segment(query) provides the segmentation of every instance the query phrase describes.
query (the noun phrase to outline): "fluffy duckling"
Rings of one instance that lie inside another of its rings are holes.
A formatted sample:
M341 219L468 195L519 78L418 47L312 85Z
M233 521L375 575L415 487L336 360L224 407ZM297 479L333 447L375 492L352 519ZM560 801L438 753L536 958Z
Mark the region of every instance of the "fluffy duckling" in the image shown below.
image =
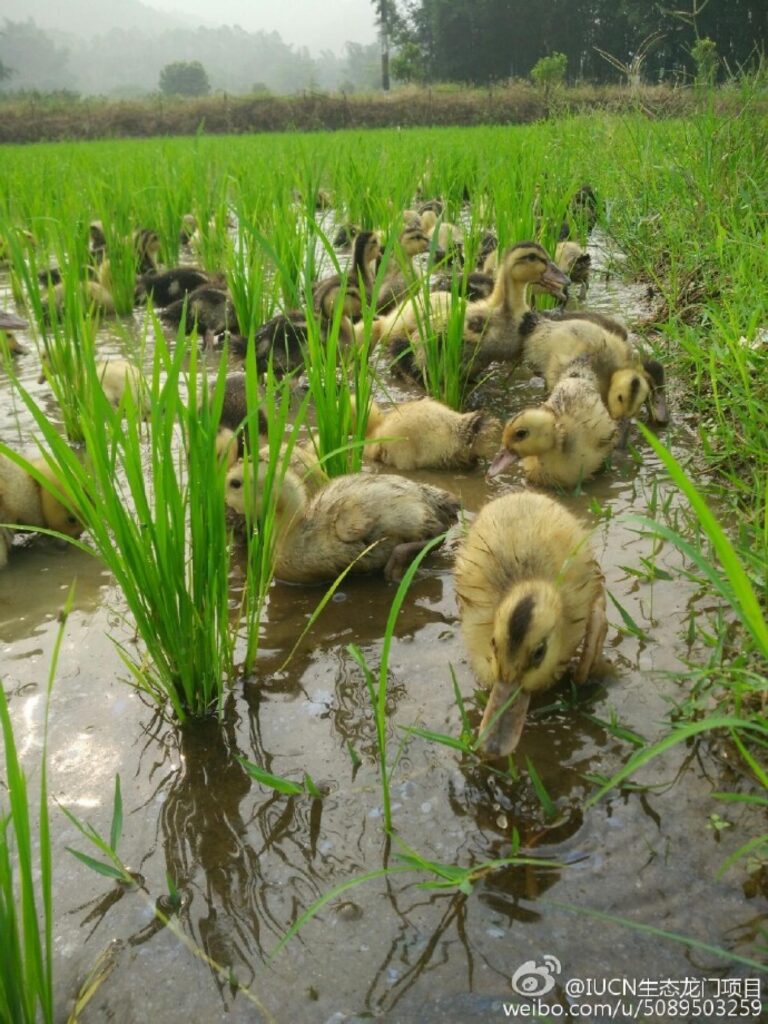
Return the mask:
M529 313L522 318L519 332L522 339L523 357L536 371L544 375L549 389L581 358L587 359L598 379L602 398L614 418L629 418L637 413L647 398L650 402L651 414L657 423L667 423L663 367L657 361L640 357L633 348L623 323L597 313L575 313L556 318Z
M313 303L316 310L331 310L336 302L339 291L344 289L345 315L358 316L362 314L364 300L370 300L376 271L376 263L381 254L381 244L378 236L375 232L361 231L354 240L352 262L346 275L340 274L331 275L317 282L313 288Z
M399 236L396 249L387 271L380 285L376 298L376 308L378 312L385 312L403 300L413 288L417 277L413 261L414 256L430 251L430 240L426 233L420 227L416 228L406 228Z
M234 334L241 334L235 310L229 294L224 290L204 285L197 288L186 296L173 302L160 312L159 317L167 325L177 330L183 325L184 333L188 335L196 328L208 343L214 336L228 331Z
M335 311L333 307L338 292L329 288L321 298L322 304L311 328L306 311L298 310L277 314L255 331L253 342L255 346L256 363L259 373L266 373L271 362L276 377L280 378L304 368L310 329L319 330L321 339L326 340L335 323ZM350 315L357 308L354 296L347 292L344 297L344 304L338 323L338 341L342 347L348 347L355 339ZM234 354L243 357L247 354L248 338L232 336L230 340L230 351Z
M41 527L56 531L70 537L77 537L83 532L83 527L73 510L60 500L65 497L56 475L46 461L42 458L31 460L29 465L39 471L49 486L43 486L26 470L4 455L0 455L0 523L14 524L30 530ZM0 569L7 564L14 531L0 528Z
M464 362L468 376L476 377L493 361L515 362L522 357L522 342L518 328L529 308L526 298L528 284L538 283L557 296L561 296L569 280L549 258L545 250L535 242L522 242L507 250L492 292L487 299L467 304L464 317ZM405 371L420 378L425 356L424 347L420 344L419 327L425 320L423 298L419 296L395 312L373 323L373 340L391 335L390 353L403 364ZM440 333L449 321L452 297L449 293L435 293L431 295L429 322L431 332ZM405 357L410 346L412 350L412 363L410 367Z
M118 408L127 390L137 409L145 419L151 412L148 384L140 368L124 359L118 358L110 358L105 360L95 362L95 369L106 398L114 408ZM46 353L42 358L41 373L37 383L45 383L56 370L52 367Z
M149 272L138 276L134 294L135 304L143 304L149 297L156 308L166 307L198 289L211 285L210 276L203 271L193 267L180 266L161 272Z
M555 262L561 270L568 275L572 283L580 285L578 295L579 301L585 302L590 281L591 255L576 242L568 240L563 240L558 243L555 254Z
M353 242L362 229L357 225L349 222L339 226L332 241L332 245L338 250L347 252L351 250Z
M438 214L431 208L424 208L421 214L421 227L428 237L431 243L440 254L451 259L456 259L460 262L462 257L464 240L464 232L455 225L442 219L442 213Z
M429 540L443 533L458 517L460 502L455 496L445 491L398 476L357 474L334 478L310 500L303 484L292 470L288 469L272 497L276 502L277 530L275 556L275 576L285 581L310 583L335 580L349 566L354 574L382 571L388 579L399 580L409 563ZM244 468L242 464L229 471L225 493L227 504L241 514L245 514ZM251 475L252 523L261 511L265 465L258 462L256 473Z
M185 246L189 245L192 239L199 230L199 226L198 221L195 215L191 213L185 213L181 219L181 225L179 233L179 240L180 244Z
M26 321L12 313L0 309L0 353L5 350L12 356L20 354L25 354L27 350L19 343L12 331L25 329L29 326Z
M366 458L401 471L420 468L461 469L472 467L482 458L491 458L496 450L501 430L501 422L483 412L460 413L431 398L422 399L401 403L385 413L373 402L370 409L366 432L367 439L376 443L366 445L364 450Z
M481 724L480 745L491 756L505 756L515 749L523 728L531 694L549 689L561 679L573 657L582 649L574 676L576 683L585 683L601 652L607 629L603 578L583 528L569 512L550 497L533 492L509 493L486 504L474 521L456 558L455 579L463 636L474 672L481 683L491 690Z
M113 297L109 289L98 280L87 280L82 283L81 292L84 304L92 313L103 316L113 316L117 314ZM62 314L67 300L67 292L65 283L61 281L45 297L48 301L47 311L49 319L52 307L59 318Z
M488 476L495 476L516 460L520 458L522 471L529 482L537 486L572 488L596 474L619 442L619 430L600 396L598 379L587 362L558 382L547 401L537 407L525 409L506 424L502 439L503 447L491 465Z
M492 275L477 271L473 271L465 275L466 285L466 298L468 302L475 302L489 298L494 288L494 279ZM434 276L429 289L435 292L452 292L454 285L454 280L456 280L457 287L461 290L462 273L457 274L451 273L444 273Z

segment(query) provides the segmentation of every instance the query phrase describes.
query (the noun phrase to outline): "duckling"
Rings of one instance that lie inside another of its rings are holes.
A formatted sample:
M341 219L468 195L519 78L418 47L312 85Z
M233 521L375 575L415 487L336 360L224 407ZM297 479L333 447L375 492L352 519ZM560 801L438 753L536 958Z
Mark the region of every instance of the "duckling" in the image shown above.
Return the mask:
M488 476L494 477L513 462L520 458L522 471L529 482L537 486L572 488L597 474L619 441L619 430L600 396L598 378L587 363L583 363L559 381L546 402L539 406L522 410L505 425L502 441L502 448L489 469Z
M466 285L466 298L468 302L475 302L489 298L494 288L494 279L492 275L476 271L472 271L465 275ZM430 286L430 290L436 292L445 291L452 292L455 278L459 289L462 276L460 272L457 277L454 273L443 273L433 277Z
M490 756L504 756L514 751L522 731L531 695L556 685L581 646L581 652L574 676L576 683L585 683L600 655L607 630L603 578L588 541L588 536L573 515L550 497L534 492L516 492L499 497L484 506L472 524L456 559L455 580L464 640L474 672L481 683L491 690L480 727L481 746Z
M183 325L184 334L189 334L196 328L201 335L208 339L215 335L229 331L234 334L240 334L236 313L231 298L225 290L214 288L209 285L204 285L188 293L186 297L174 301L159 313L160 320L176 330Z
M114 300L110 290L97 280L84 280L81 286L81 293L84 305L94 313L103 316L112 316L117 315ZM46 319L50 319L51 309L55 309L56 314L60 317L63 312L67 298L66 284L61 280L44 298L48 299L48 304L45 308L46 312Z
M458 517L460 502L455 496L443 490L398 476L357 474L334 478L310 500L303 484L291 469L286 469L284 477L272 499L276 501L277 529L275 556L275 576L285 581L310 583L333 580L348 567L352 573L365 573L383 570L387 579L400 579L408 564L429 540L443 533ZM244 469L242 464L229 471L225 493L227 503L239 513L245 514ZM251 474L253 504L251 522L255 521L261 510L264 464L258 462L256 472Z
M522 342L518 329L524 315L529 309L526 299L526 289L529 284L538 283L560 296L569 280L552 262L543 248L534 242L522 242L507 250L492 292L487 299L467 304L464 317L464 362L467 374L476 378L492 361L516 362L522 355ZM420 342L420 324L425 322L423 298L419 296L393 313L373 323L372 336L374 340L391 335L390 350L393 357L403 362L405 370L420 376L425 357L424 347ZM443 331L450 317L452 297L449 293L434 293L431 297L429 323L430 331L437 333ZM402 354L410 347L413 354L410 366Z
M376 298L376 308L378 312L385 312L404 299L413 288L417 278L413 260L415 256L429 251L430 241L426 233L420 228L407 228L399 235L396 252L380 285Z
M21 247L25 249L31 249L37 247L37 241L34 235L30 231L23 229L15 229L14 234ZM9 265L11 256L11 246L7 237L0 235L0 268L5 268Z
M544 374L548 388L552 388L579 357L586 358L599 380L601 396L614 419L632 417L648 398L651 403L651 415L659 424L668 421L664 393L664 369L657 361L641 357L634 349L623 324L599 313L568 313L558 318L544 317L530 312L522 318L519 331L523 346L523 358L538 372Z
M332 275L318 281L313 288L313 303L316 310L332 310L339 292L344 287L345 315L358 316L362 314L364 297L370 301L375 275L376 262L381 253L381 243L376 233L362 230L354 240L352 262L346 275L340 274Z
M592 231L597 222L600 204L594 189L588 184L582 184L572 197L569 203L567 219L562 224L560 234L560 240L569 239L571 232L571 222L576 221L584 232L588 233Z
M56 475L44 458L33 459L28 464L40 472L49 486L43 486L22 467L4 455L0 455L0 523L15 524L30 530L40 527L50 529L71 537L77 537L83 532L83 526L69 503L65 504L61 499L66 499ZM0 527L0 568L6 567L14 531Z
M135 304L142 304L150 297L156 308L166 307L201 287L211 286L211 280L208 274L203 271L193 267L180 266L161 272L152 271L138 276L134 294Z
M578 299L582 302L586 300L590 280L591 260L591 255L576 242L566 240L558 242L555 252L555 263L570 279L570 283L579 285ZM543 293L539 287L535 286L531 289L534 295Z
M567 240L563 240L558 243L555 254L555 262L560 269L569 276L572 283L580 286L578 295L579 301L584 302L586 298L590 280L591 262L591 255L576 242Z
M192 239L199 230L199 226L198 221L195 215L191 213L185 213L181 219L181 227L179 233L179 240L180 244L185 246L189 245Z
M498 252L498 238L494 232L486 230L482 236L478 252L476 266L476 270L487 273L484 266L491 255ZM496 268L495 261L492 269Z
M20 354L25 354L27 351L18 341L12 331L25 329L29 326L26 321L12 313L0 309L0 353L5 350L12 356Z
M161 241L158 235L153 229L135 229L131 236L137 263L136 269L138 274L158 273L159 259L161 247Z
M430 241L430 245L435 244L435 248L445 258L456 259L460 262L463 254L464 234L462 230L455 225L443 220L441 215L437 215L433 209L427 207L421 214L421 225L423 230L427 235Z
M337 318L333 306L338 291L329 289L321 295L321 306L311 328L307 312L298 310L277 314L255 331L253 342L255 346L256 364L259 373L266 373L271 362L276 377L280 378L304 368L310 329L319 330L321 339L326 340ZM344 297L344 303L338 323L338 342L343 347L348 347L355 339L350 315L357 308L354 296L347 292ZM235 335L230 337L230 352L241 357L246 357L249 339Z
M216 448L218 455L231 466L244 455L244 443L245 431L250 412L247 399L246 373L240 372L226 375ZM328 478L318 460L311 440L307 445L296 444L292 449L289 464L312 494L327 482ZM257 413L258 433L261 441L266 445L268 434L268 421L261 395ZM264 460L268 456L269 448L262 446L260 455Z
M137 409L144 418L148 417L151 409L148 384L140 368L124 359L111 357L105 360L95 362L95 369L106 398L114 408L118 408L127 389ZM41 362L41 373L37 382L43 385L56 371L44 353Z
M385 413L373 402L370 408L366 432L367 439L377 442L364 447L365 458L402 471L419 468L462 469L472 467L480 458L491 458L496 450L501 430L501 422L483 412L460 413L431 398L422 399L401 403Z
M358 225L350 223L346 223L339 226L334 236L332 243L335 248L342 251L350 251L354 240L360 232L361 228Z

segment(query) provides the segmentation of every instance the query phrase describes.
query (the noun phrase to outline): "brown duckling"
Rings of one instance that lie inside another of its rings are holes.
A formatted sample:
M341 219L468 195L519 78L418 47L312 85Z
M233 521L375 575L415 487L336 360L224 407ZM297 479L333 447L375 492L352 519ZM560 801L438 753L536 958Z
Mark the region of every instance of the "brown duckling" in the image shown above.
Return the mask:
M234 306L227 291L204 285L191 292L186 296L173 302L158 314L162 322L175 329L183 326L184 333L188 335L195 329L208 341L214 336L228 331L234 334L241 334Z
M69 537L79 537L83 530L83 526L65 495L57 476L44 458L32 459L28 464L39 471L47 483L42 485L24 468L4 455L0 455L0 523L17 525L30 530L40 527L56 531ZM6 566L14 531L0 528L0 569Z
M370 301L376 272L376 264L381 254L381 243L376 232L362 231L354 239L352 262L347 273L331 275L318 281L313 288L313 306L319 311L333 309L340 291L344 288L344 315L356 317L362 314L364 301Z
M335 580L346 568L355 574L382 571L388 579L399 579L409 563L429 540L446 531L457 519L460 507L459 499L448 492L398 476L358 474L335 477L310 500L303 484L291 469L286 469L284 477L272 494L277 516L275 562L275 576L285 581L309 583ZM244 465L240 464L229 471L225 493L227 504L241 514L245 514ZM251 522L256 521L261 510L265 464L257 462L255 474L251 474Z
M480 746L491 756L504 756L515 749L522 731L531 695L556 686L581 647L574 678L577 683L586 682L601 652L607 629L603 578L585 532L574 516L550 497L533 492L509 493L486 504L473 522L456 558L455 579L463 635L471 663L478 680L491 691L480 728Z
M153 271L138 276L134 294L134 300L136 304L144 303L149 297L156 308L166 307L198 289L212 285L211 277L205 272L195 267L180 266L160 272Z
M590 478L601 469L619 441L619 430L600 396L599 381L587 362L583 363L559 381L546 401L541 406L524 409L505 425L502 441L503 447L491 465L488 475L494 476L520 458L522 471L528 481L538 486L572 488Z
M491 458L498 447L501 425L499 421L483 412L460 413L431 398L423 398L418 400L400 403L384 414L374 402L370 408L366 432L367 439L377 443L365 445L364 453L366 458L401 471L419 468L460 469L472 467L482 458Z
M412 260L415 256L429 251L430 241L426 233L420 227L416 228L407 228L401 232L393 257L383 278L376 296L376 308L378 312L385 312L403 300L413 289L417 280L417 273Z

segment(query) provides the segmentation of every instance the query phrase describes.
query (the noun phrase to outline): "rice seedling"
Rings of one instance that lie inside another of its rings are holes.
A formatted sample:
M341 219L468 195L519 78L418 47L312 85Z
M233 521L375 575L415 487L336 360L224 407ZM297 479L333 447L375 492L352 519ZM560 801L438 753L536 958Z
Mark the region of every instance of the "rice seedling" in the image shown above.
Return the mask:
M128 388L119 409L114 410L101 389L95 364L85 363L92 416L81 418L86 456L81 463L25 389L15 383L51 452L50 458L98 552L117 580L147 651L139 661L118 641L118 647L137 687L159 705L168 701L177 719L221 710L225 679L234 677L234 637L229 621L229 538L224 516L224 465L216 453L216 432L224 394L224 362L212 387L198 374L197 349L191 346L188 373L183 372L187 352L180 338L172 354L157 328L150 398L151 412L147 477L136 399ZM177 448L177 421L182 445Z

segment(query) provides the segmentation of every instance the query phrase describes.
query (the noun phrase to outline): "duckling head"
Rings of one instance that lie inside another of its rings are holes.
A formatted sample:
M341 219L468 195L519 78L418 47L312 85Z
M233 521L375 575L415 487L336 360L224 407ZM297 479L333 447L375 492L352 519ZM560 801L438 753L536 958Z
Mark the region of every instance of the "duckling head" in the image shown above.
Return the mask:
M340 225L332 241L334 248L348 248L359 233L360 229L357 225L350 223Z
M254 464L240 460L228 471L225 482L225 503L240 515L250 515L251 523L256 523L262 516L266 504L276 499L277 518L286 526L299 515L308 502L307 492L301 480L292 470L286 468L283 475L279 464L275 469L270 487L267 486L269 467L265 461L258 461Z
M379 258L381 254L381 242L378 235L374 232L366 231L361 231L355 239L353 261L354 265L361 268L367 266Z
M544 454L558 447L560 440L560 433L557 419L553 411L543 406L524 410L506 424L502 436L502 450L497 454L488 470L488 477L495 477L517 460L528 456Z
M648 398L651 390L647 376L644 371L630 368L625 368L614 372L611 378L607 399L607 408L612 418L619 419L630 418L637 413Z
M548 689L561 678L569 659L563 650L561 622L564 612L561 594L553 583L528 580L515 585L496 610L490 656L492 672L496 680L491 691L480 726L480 740L483 751L493 756L505 756L516 748L523 728L531 694Z
M504 258L504 272L512 280L519 283L536 284L563 302L567 297L567 288L571 280L549 257L545 249L537 243L529 241L519 243L506 251Z
M419 227L408 227L399 235L399 241L405 252L409 256L417 255L429 251L430 245L430 240L426 233Z

